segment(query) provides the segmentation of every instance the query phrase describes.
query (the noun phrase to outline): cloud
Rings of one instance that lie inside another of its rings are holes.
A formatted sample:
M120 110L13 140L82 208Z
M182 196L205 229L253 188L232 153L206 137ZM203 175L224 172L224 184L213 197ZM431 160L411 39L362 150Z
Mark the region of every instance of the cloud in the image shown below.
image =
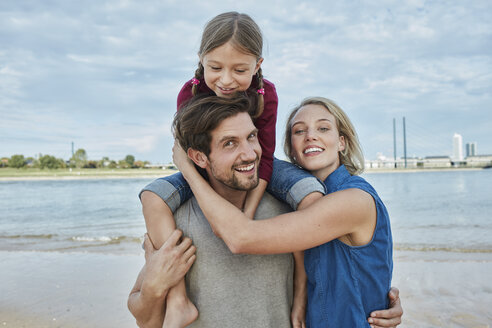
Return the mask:
M216 14L233 9L251 14L261 27L265 38L263 70L265 77L276 84L279 97L277 148L281 152L280 140L287 112L305 96L319 95L332 98L348 112L356 125L368 156L392 149L392 118L406 116L409 122L423 127L419 131L431 130L436 140L432 146L421 141L416 151L424 155L446 152L447 136L462 128L464 139L471 138L478 142L480 151L492 153L489 130L492 82L492 22L489 18L492 11L491 1L456 2L392 1L325 2L319 1L222 2L218 3L167 1L132 1L68 2L64 1L36 2L20 0L0 4L0 129L1 157L17 153L33 154L40 152L66 157L72 140L96 159L105 156L120 158L134 151L138 158L159 162L170 162L172 140L169 127L176 108L176 97L183 83L190 78L196 68L199 43L203 25Z

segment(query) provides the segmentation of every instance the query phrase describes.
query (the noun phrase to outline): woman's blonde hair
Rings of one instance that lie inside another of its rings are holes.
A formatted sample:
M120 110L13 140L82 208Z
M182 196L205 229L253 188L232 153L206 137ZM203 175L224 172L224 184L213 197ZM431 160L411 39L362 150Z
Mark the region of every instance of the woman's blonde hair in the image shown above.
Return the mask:
M335 118L338 131L340 136L343 136L345 140L345 149L339 152L340 163L343 164L351 175L357 175L362 173L364 169L364 158L358 137L354 128L351 122L346 114L336 103L329 99L322 97L310 97L305 99L296 107L292 111L287 121L284 144L284 152L294 164L295 160L292 155L292 145L291 141L292 125L292 121L294 117L301 108L307 105L320 105L327 109Z

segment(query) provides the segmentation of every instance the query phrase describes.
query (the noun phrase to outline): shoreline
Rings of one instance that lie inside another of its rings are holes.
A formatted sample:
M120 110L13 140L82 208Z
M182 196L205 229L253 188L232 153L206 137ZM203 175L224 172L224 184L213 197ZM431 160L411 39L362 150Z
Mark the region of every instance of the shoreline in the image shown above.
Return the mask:
M479 168L475 167L473 168L408 168L406 169L402 168L398 169L386 168L366 168L362 174L369 173L406 173L429 172L451 172L474 171L478 171L485 170L485 168Z
M18 181L41 180L77 180L100 179L125 179L148 178L158 178L168 176L179 171L176 170L152 170L146 171L138 170L140 171L122 170L96 170L92 171L88 170L78 171L59 170L55 171L42 171L38 170L28 171L15 171L14 173L4 172L0 168L0 181Z
M51 328L62 327L73 328L92 327L125 328L135 327L135 322L126 305L128 294L144 261L142 249L138 254L118 255L110 254L47 252L0 251L3 261L0 276L6 287L0 298L0 325L16 328L22 327ZM399 288L405 313L400 327L486 327L492 318L489 309L492 299L489 284L489 273L492 268L492 254L471 255L462 253L433 252L426 254L419 252L395 251L394 260L393 285Z
M43 172L36 171L32 172L21 172L14 175L0 175L0 181L14 181L47 180L78 180L101 179L126 179L149 178L158 178L167 176L179 172L178 170L163 170L161 171L154 170L150 171L140 171L136 172L122 171L107 171L81 172L79 171L75 172L63 171L51 172L47 171ZM362 174L399 173L439 172L452 172L475 171L480 171L485 169L483 168L436 168L414 169L416 168L406 169L376 168L366 168ZM0 174L2 173L1 168L0 170Z
M0 182L5 181L47 181L51 180L53 181L60 180L64 180L68 181L73 180L79 180L114 179L127 179L152 178L156 178L165 177L171 174L164 174L160 175L154 174L141 174L139 175L126 175L128 176L120 175L92 175L70 176L56 176L58 175L50 176L32 176L10 177L0 177Z

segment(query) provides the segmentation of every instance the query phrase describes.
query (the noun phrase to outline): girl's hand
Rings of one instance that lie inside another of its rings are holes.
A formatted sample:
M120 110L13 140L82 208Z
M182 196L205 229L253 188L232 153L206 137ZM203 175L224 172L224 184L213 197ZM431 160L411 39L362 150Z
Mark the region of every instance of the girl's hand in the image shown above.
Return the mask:
M173 161L176 166L181 173L182 173L185 177L187 172L191 172L188 170L196 170L193 164L186 153L181 146L177 140L175 140L173 148Z

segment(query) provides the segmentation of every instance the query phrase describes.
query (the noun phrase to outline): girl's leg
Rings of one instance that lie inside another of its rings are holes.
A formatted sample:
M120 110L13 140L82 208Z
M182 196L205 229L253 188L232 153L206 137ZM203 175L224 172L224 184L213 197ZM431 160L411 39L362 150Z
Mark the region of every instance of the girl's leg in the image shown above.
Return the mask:
M176 228L174 217L170 207L163 201L162 196L167 194L167 199L173 207L177 208L183 200L178 193L176 188L173 190L173 185L162 179L159 179L148 185L140 195L148 234L155 248L160 248ZM166 299L166 310L163 327L184 327L196 320L198 313L197 309L187 296L184 278L177 285L170 289Z
M268 186L267 191L280 200L290 205L294 210L306 208L325 194L326 190L324 184L308 172L288 162L274 159L272 177ZM307 279L304 267L304 253L300 251L293 253L295 262L294 281L294 299L291 314L291 320L294 328L306 327L305 318L307 298Z
M285 161L279 160L275 158L273 164L273 171L271 179L267 189L268 192L278 199L290 205L295 211L305 202L308 204L326 194L326 190L324 184L308 172L291 163Z

